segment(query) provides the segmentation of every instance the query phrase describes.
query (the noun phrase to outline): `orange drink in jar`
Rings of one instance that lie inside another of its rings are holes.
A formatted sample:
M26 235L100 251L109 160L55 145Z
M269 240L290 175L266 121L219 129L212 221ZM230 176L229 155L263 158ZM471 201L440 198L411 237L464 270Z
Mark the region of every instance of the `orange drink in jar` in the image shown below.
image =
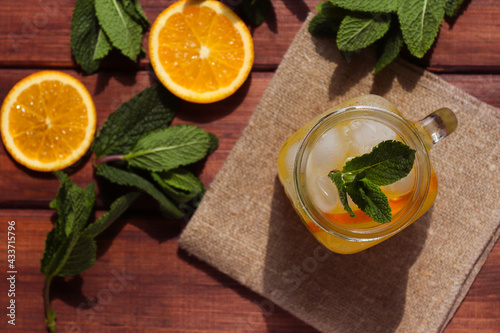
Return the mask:
M300 129L285 142L281 149L278 160L278 172L280 180L294 208L311 233L324 245L332 251L343 254L356 253L388 239L415 221L431 207L436 197L438 186L437 178L430 161L429 152L432 146L453 131L457 124L456 118L451 110L444 108L436 111L419 121L409 121L403 118L398 110L386 99L373 95L365 95L348 101L320 115ZM408 146L415 151L415 159L410 172L400 180L380 188L387 198L392 216L389 223L376 222L354 204L349 196L346 198L355 216L350 215L344 208L337 188L329 176L330 172L341 170L347 161L370 152L380 143L387 140L398 141Z

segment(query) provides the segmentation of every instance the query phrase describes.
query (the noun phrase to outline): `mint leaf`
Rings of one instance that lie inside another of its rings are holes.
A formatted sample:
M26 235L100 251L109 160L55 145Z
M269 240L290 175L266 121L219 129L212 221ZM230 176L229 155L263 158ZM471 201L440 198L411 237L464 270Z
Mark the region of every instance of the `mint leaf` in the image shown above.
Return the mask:
M219 141L218 137L214 134L210 132L208 132L210 143L210 147L207 153L207 155L209 155L213 153L218 147L219 143Z
M324 1L319 3L316 7L318 14L313 17L310 22L308 28L309 32L318 37L335 38L338 30L343 19L348 13L345 9L334 6L330 1Z
M110 51L111 51L112 47L110 40L102 29L99 29L98 38L97 36L97 41L94 52L93 57L94 60L100 60L107 56Z
M89 184L85 189L83 189L73 183L68 175L58 171L55 176L60 177L61 184L56 197L49 205L51 209L56 209L58 214L58 220L56 224L64 233L65 236L70 236L73 230L81 230L87 223L95 203L95 184L93 183Z
M71 24L70 43L71 50L76 62L81 66L83 71L87 74L94 73L99 67L101 62L99 58L94 58L94 55L98 46L98 39L100 28L95 13L93 1L83 0L77 0L73 12Z
M204 158L211 148L213 144L212 139L208 133L201 128L191 125L178 125L164 129L156 130L141 137L127 155L123 156L123 159L128 161L131 166L152 171L167 171L185 165L191 164Z
M250 22L254 26L260 26L264 21L272 7L271 0L241 0L239 7L242 11L245 16Z
M169 126L173 119L177 108L178 99L165 89L162 85L156 84L144 90L128 101L124 103L110 115L95 137L91 148L97 157L114 154L127 154L140 136L151 131Z
M150 25L149 21L140 4L138 0L132 0L134 3L136 11L140 19L139 20L144 29L148 29Z
M143 11L141 6L138 0L122 0L123 2L123 7L125 12L134 20L141 25L143 29L148 29L150 25L149 21L147 17Z
M339 172L330 172L329 176L332 181L336 186L339 192L339 194L340 200L343 205L345 210L348 212L351 217L354 217L355 215L348 203L347 192L347 190L344 183L342 179L342 174Z
M348 11L335 5L330 1L326 0L328 1L323 1L317 4L315 8L318 12L318 14L319 14L325 17L335 19L341 20L348 12Z
M131 18L125 10L123 3L119 0L95 0L95 9L99 24L109 38L112 45L121 51L122 53L133 61L136 61L141 51L142 37L142 25Z
M445 6L445 14L450 17L453 17L457 15L460 8L464 0L447 0Z
M156 173L152 173L153 180L156 182L167 196L178 203L185 203L189 201L204 192L205 189L200 179L190 172L182 168L177 168L166 172Z
M50 207L57 210L58 215L58 219L54 227L47 235L45 250L41 262L41 271L47 277L57 276L66 263L74 247L78 242L81 230L87 225L95 202L95 186L93 183L89 185L84 189L74 184L68 176L61 172L57 172L56 176L61 179L61 185L58 191L56 198L50 203Z
M64 264L59 271L57 275L65 277L74 276L92 267L96 260L97 246L95 241L92 237L87 235L79 234L76 242L71 249L70 254L65 261Z
M61 234L61 230L54 228L47 235L45 248L41 262L41 272L47 277L52 277L57 275L64 265L77 241L79 236L77 232L72 232L69 237Z
M387 223L391 221L392 213L387 198L380 188L369 180L365 178L361 179L361 180L349 183L346 186L347 192L355 204L373 220L379 223Z
M403 2L398 11L399 20L404 40L411 54L421 59L432 45L439 31L440 26L445 14L444 6L447 0L408 0Z
M363 0L329 0L332 4L352 11L373 12L379 12L388 13L397 11L402 0L369 0L371 1Z
M376 56L377 57L374 74L378 73L381 70L397 58L403 45L403 39L401 31L398 27L391 27L386 35L378 42Z
M374 13L370 14L365 14L353 13L347 15L342 21L337 34L337 45L340 51L355 51L364 48L368 46L385 35L389 28L390 24L390 15L386 14L378 14Z
M129 208L132 203L141 195L137 192L129 192L115 200L111 205L109 210L105 213L96 221L83 230L83 234L89 236L93 238L97 236L116 220L116 219L122 215L125 210Z
M308 31L315 36L320 37L335 38L338 27L340 24L337 26L334 21L320 14L316 14L311 20L308 27Z
M373 148L371 152L354 158L346 163L342 171L343 174L352 175L363 174L364 177L377 185L382 186L389 185L406 176L412 169L415 157L415 150L400 142L391 140L387 140L382 142Z
M133 187L142 191L154 198L158 202L163 213L168 217L174 219L178 219L182 217L181 211L159 190L149 181L135 173L117 168L106 164L99 164L97 167L96 174L103 177L116 184Z

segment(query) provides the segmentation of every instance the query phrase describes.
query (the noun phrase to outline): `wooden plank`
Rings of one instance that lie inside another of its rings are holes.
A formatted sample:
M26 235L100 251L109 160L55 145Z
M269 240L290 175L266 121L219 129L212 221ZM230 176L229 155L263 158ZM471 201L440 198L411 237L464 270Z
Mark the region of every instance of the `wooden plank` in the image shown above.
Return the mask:
M71 19L75 0L26 0L23 4L23 11L17 10L19 5L17 1L8 0L3 3L5 15L0 19L0 67L50 67L67 68L76 66L71 57L71 51L69 47ZM252 31L255 44L255 66L259 68L276 68L310 9L314 7L315 1L309 0L304 2L292 0L273 2L274 10L269 16L266 23ZM169 1L141 0L140 2L151 23L167 7L175 1ZM114 57L111 61L107 61L104 65L109 68L137 68L132 62L120 57ZM148 49L147 41L150 33L145 33L143 41L143 46ZM148 58L140 60L140 65L143 69L149 62ZM34 48L38 52L31 52Z
M471 332L494 333L500 332L500 291L498 282L500 277L500 243L497 243L477 277L463 302L445 331L445 333L458 333Z
M207 105L198 105L181 101L174 124L187 123L197 125L217 135L220 140L219 149L204 163L198 165L196 169L204 183L208 186L215 176L250 118L273 75L273 72L253 72L250 78L237 93L224 101ZM0 208L47 208L50 201L55 197L59 183L51 175L32 171L22 167L14 161L1 144L0 153L0 174L10 176L0 178ZM129 73L105 72L90 76L82 76L73 71L66 71L81 80L91 93L95 101L98 117L98 127L100 127L108 115L121 104L146 87L151 85L148 71L142 71ZM454 75L448 74L441 77L478 98L500 108L500 96L494 92L500 91L500 75ZM74 181L82 186L93 180L92 156L88 155L78 164L69 170ZM2 79L0 83L0 101L4 98L10 88L20 79L33 72L33 70L2 70ZM102 196L98 207L102 207Z
M500 107L500 100L498 97L498 93L500 86L500 75L487 74L481 75L467 75L445 74L441 74L440 77L482 101L494 106Z
M270 80L272 73L252 73L246 83L232 96L222 102L215 103L208 105L198 105L185 102L180 103L177 116L173 124L186 123L197 125L217 135L220 140L219 148L210 156L206 162L197 164L195 170L200 176L203 182L208 186L211 182L246 125ZM1 144L0 153L0 174L10 176L0 178L0 208L46 208L57 192L58 181L50 174L31 171L21 166L9 156ZM82 76L73 71L65 71L81 80L92 95L96 106L98 121L98 128L102 125L108 115L120 105L151 84L149 72L145 71L127 73L105 72L90 76ZM93 180L92 156L89 154L68 170L76 183L82 186ZM17 81L33 72L33 70L2 70L2 79L0 83L0 101L4 98L10 89Z
M14 0L6 0L1 3L4 9L0 15L0 67L11 67L36 68L43 67L70 68L75 66L71 56L69 45L70 26L74 0L23 0L23 10L19 10L19 2ZM500 71L500 26L498 19L500 15L500 2L493 0L475 0L466 3L460 16L454 20L449 20L443 24L438 40L430 55L422 63L436 70L459 71L469 70L476 71ZM264 24L252 30L255 46L255 69L264 70L276 68L308 13L313 10L319 0L285 0L281 1L273 0L273 10ZM151 22L173 1L140 0L145 12ZM136 69L138 66L123 57L111 57L103 66L110 68L119 68ZM139 67L145 68L150 61L146 57L140 61ZM148 34L146 32L143 43L146 50ZM410 57L411 61L419 60Z
M314 330L277 307L270 308L267 301L221 273L178 249L177 240L181 225L169 224L156 216L133 216L127 215L98 238L99 258L91 269L74 278L54 279L52 290L52 305L57 314L57 323L60 332L189 332L197 331L230 332L265 331L266 327L283 332L316 332ZM44 311L42 298L44 278L40 271L40 259L43 252L45 235L51 228L51 212L31 210L0 210L0 218L3 226L0 230L0 238L7 239L7 221L16 220L16 283L15 287L16 317L15 332L45 332ZM1 278L2 304L8 304L7 292L9 285L6 279ZM1 267L7 267L7 256L2 254L0 261ZM5 318L0 325L2 331L9 327ZM6 246L4 242L0 248L6 254ZM265 309L270 313L260 311L260 305Z
M495 71L498 73L500 62L500 53L492 50L492 45L500 45L500 2L495 0L465 1L459 15L455 18L446 20L442 25L438 39L429 56L429 67L435 70L454 71Z
M60 331L123 332L151 331L158 332L187 332L198 331L231 332L316 332L276 306L271 308L267 301L216 270L178 249L177 238L182 228L182 222L174 223L165 221L150 210L140 214L134 210L99 238L99 259L92 269L73 279L59 280L54 290L53 305L57 312ZM221 140L221 146L206 162L197 165L196 170L205 184L210 184L248 121L273 75L272 70L276 68L307 14L320 0L273 0L274 12L262 26L253 30L256 56L254 70L267 72L255 72L238 93L227 100L210 105L181 104L175 123L190 123L198 125L216 134ZM17 315L16 330L22 332L44 332L42 293L43 278L39 270L39 259L43 251L45 235L51 228L52 211L46 209L57 190L58 182L46 175L20 168L6 153L2 145L0 149L0 213L1 224L0 237L6 237L6 221L16 219L19 228L16 232L17 260L20 270L16 289ZM0 18L0 66L2 73L0 84L0 101L16 82L38 68L74 68L69 47L69 30L74 0L24 0L21 11L19 1L3 0ZM500 62L500 2L492 0L466 1L466 8L458 19L446 22L441 29L438 41L431 53L420 63L437 71L492 71L498 74ZM500 332L500 246L497 243L462 305L444 332L450 333L467 332ZM68 69L88 87L96 102L99 125L120 104L150 84L151 75L146 71L148 59L143 59L138 66L117 56L104 63L108 70L86 77ZM446 75L440 76L489 104L500 107L500 75ZM90 155L72 170L72 179L84 186L93 179ZM140 0L151 22L172 1ZM121 273L123 268L125 276L134 276L127 285L120 285L115 275ZM100 194L99 206L104 207L108 192ZM8 287L6 279L0 279L0 289L6 291ZM100 300L99 304L92 306L86 298ZM0 261L1 267L7 267L5 254ZM5 320L0 326L2 331L9 328ZM4 304L8 301L5 292L1 299ZM8 69L9 66L27 69Z
M178 249L177 241L182 225L168 222L155 215L126 214L98 238L99 257L92 268L76 277L64 279L58 278L54 280L52 290L52 305L57 313L57 321L60 332L134 332L143 331L166 332L190 332L199 331L222 332L295 332L312 333L317 331L210 266ZM44 210L0 210L1 229L0 237L6 239L7 221L16 220L16 306L16 332L44 332L44 314L42 296L44 278L40 271L40 259L43 252L45 235L51 228L51 212ZM496 245L477 278L465 300L447 328L445 333L474 332L500 332L500 292L499 275L500 245ZM0 290L7 291L9 286L6 279L0 279ZM3 255L0 260L1 267L7 267L7 257ZM7 293L3 293L2 304L8 304ZM5 319L0 325L4 329L8 327ZM6 246L4 242L0 249L6 254Z

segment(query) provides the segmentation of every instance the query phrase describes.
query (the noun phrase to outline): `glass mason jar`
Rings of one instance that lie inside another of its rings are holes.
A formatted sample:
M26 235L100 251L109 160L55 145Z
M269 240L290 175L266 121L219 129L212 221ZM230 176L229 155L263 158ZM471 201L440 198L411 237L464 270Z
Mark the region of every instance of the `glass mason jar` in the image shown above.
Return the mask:
M443 108L436 111L419 121L409 121L403 118L398 110L386 99L375 95L366 95L349 100L323 113L301 128L284 143L278 156L278 172L280 180L294 208L310 232L324 245L333 252L344 254L356 253L379 243L398 233L417 219L431 207L437 195L438 182L429 157L429 149L436 143L454 131L457 125L456 117L451 110ZM368 152L375 146L386 139L401 141L416 151L413 169L405 178L393 184L381 188L388 198L392 213L392 220L388 223L378 223L373 221L350 201L350 205L356 216L351 218L338 199L338 191L328 177L329 170L341 170L345 161Z

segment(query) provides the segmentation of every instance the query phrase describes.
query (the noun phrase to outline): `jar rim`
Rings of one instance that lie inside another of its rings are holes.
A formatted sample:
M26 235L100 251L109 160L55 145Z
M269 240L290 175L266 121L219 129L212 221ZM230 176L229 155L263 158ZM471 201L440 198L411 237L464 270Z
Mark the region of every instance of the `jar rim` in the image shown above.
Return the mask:
M311 127L300 144L295 159L293 177L294 186L302 209L309 219L318 227L330 234L351 241L361 242L376 240L394 235L410 224L423 206L429 190L431 179L431 165L427 148L420 134L406 119L391 111L378 107L363 105L347 107L329 112ZM390 126L407 145L416 150L415 160L416 172L415 186L411 193L411 198L405 206L394 215L391 223L379 224L374 227L362 229L358 229L334 223L326 217L324 213L317 209L309 198L305 186L305 166L306 168L311 145L313 146L321 135L335 124L347 120L352 120L362 118L378 121L385 120L385 124Z

